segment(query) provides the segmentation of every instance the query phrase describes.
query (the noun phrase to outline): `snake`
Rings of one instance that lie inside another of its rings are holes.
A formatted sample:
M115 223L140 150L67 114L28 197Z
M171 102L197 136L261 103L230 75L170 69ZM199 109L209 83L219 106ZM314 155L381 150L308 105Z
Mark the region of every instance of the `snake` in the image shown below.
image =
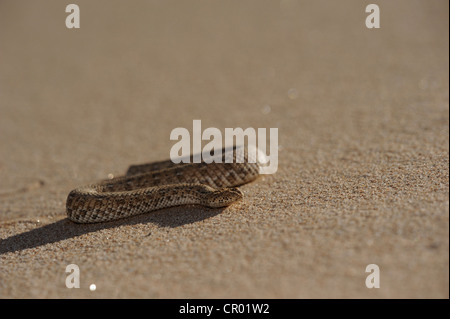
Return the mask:
M217 208L226 207L242 199L244 194L237 187L255 180L260 174L262 165L267 162L265 155L255 147L235 146L221 149L220 154L211 156L206 160L202 157L200 162L194 163L194 155L190 156L188 160L182 158L178 161L167 160L143 164L131 165L124 176L120 176L76 188L68 194L66 202L66 212L69 219L76 223L95 223L112 221L171 207L186 205L197 205L209 208Z

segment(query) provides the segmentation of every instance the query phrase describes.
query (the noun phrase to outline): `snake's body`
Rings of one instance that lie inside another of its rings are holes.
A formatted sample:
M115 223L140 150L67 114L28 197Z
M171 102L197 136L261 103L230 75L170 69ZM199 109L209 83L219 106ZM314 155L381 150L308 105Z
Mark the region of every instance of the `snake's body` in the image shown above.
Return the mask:
M66 209L69 220L79 223L92 223L109 221L170 207L184 205L200 205L213 208L228 206L243 197L242 192L235 187L252 181L258 177L262 155L259 151L252 153L247 151L240 153L240 159L236 160L237 153L235 148L231 149L222 149L221 163L193 163L183 164L174 164L171 160L155 163L131 166L125 176L115 178L75 189L69 193L66 204ZM226 152L233 152L233 163L225 163ZM257 154L255 158L250 154Z

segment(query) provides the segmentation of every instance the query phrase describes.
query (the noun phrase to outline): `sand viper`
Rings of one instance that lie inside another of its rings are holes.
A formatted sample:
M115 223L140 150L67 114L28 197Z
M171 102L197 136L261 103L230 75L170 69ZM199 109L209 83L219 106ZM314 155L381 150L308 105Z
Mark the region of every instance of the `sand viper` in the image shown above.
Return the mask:
M212 208L225 207L241 199L243 195L241 191L235 187L255 180L259 176L261 164L266 162L266 156L256 148L246 147L223 148L219 157L211 158L215 161L211 163L192 163L192 155L189 163L183 163L175 164L170 160L146 164L130 166L125 176L115 178L75 189L69 193L66 203L66 211L69 219L77 223L92 223L109 221L170 207L182 205L200 205ZM232 158L232 163L225 162L228 155L228 161ZM220 163L216 159L220 157L222 159Z

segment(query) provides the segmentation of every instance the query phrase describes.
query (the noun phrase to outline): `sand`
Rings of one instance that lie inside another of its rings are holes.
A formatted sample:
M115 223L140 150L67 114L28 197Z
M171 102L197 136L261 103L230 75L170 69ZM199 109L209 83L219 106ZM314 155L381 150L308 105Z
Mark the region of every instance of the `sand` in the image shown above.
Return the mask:
M65 5L58 1L1 1L0 5L0 298L449 298L449 82L448 1L377 1L381 11L381 29L365 28L365 3L358 1L132 1L76 1L81 11L81 29L65 28ZM241 187L245 200L222 210L188 207L174 208L113 222L91 225L75 225L65 217L65 201L70 189L124 173L129 165L167 159L171 148L170 132L178 126L192 130L192 120L201 119L203 128L279 128L279 170ZM66 265L77 264L80 270L80 289L66 288ZM368 264L378 264L380 271L380 288L368 289L365 284Z

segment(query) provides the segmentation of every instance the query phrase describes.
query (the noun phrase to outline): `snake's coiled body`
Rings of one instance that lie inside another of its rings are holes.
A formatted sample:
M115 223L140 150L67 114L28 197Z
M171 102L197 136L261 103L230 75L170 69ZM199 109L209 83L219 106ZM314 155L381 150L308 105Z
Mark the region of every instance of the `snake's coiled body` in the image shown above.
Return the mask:
M236 148L222 150L222 163L193 163L185 164L175 164L170 160L156 163L132 166L128 170L126 176L120 177L75 189L69 193L66 204L66 209L69 220L79 223L90 223L110 221L165 208L182 205L200 205L214 208L227 206L243 197L242 191L234 187L253 181L259 176L260 163L264 161L264 155L257 151L253 153L246 149L239 153ZM233 163L225 163L226 152L233 152Z

